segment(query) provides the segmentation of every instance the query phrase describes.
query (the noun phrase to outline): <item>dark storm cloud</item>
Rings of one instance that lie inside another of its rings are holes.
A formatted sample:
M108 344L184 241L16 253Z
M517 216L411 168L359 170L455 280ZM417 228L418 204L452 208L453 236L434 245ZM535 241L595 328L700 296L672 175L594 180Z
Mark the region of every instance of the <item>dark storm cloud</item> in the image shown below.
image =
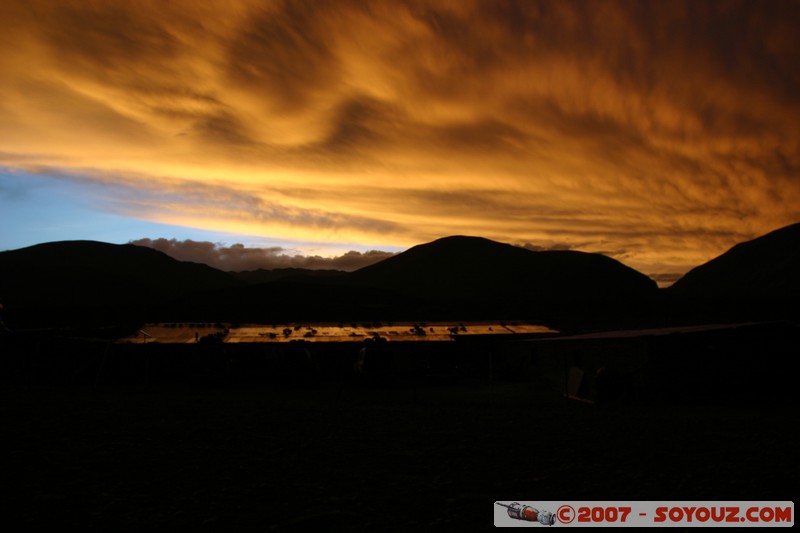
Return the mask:
M240 243L227 246L205 241L180 240L160 238L156 239L143 238L129 242L131 244L152 248L165 253L178 260L204 263L220 270L237 272L260 269L292 268L325 269L352 271L378 262L394 255L394 253L374 250L364 252L350 251L336 257L323 257L316 255L306 255L295 253L282 247L246 247Z
M228 73L231 81L268 96L278 113L291 112L309 106L317 92L338 83L342 75L331 34L331 29L336 23L334 3L322 2L289 1L263 5L263 9L255 9L228 45Z
M572 249L572 245L565 243L554 243L546 246L529 243L525 243L519 246L528 250L537 252L542 251L563 251Z

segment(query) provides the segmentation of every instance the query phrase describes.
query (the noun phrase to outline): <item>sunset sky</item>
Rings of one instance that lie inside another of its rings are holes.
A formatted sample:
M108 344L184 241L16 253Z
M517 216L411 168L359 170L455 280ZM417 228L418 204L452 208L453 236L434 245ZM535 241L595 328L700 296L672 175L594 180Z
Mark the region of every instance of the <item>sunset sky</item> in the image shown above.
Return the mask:
M270 259L348 254L358 261L382 257L369 250L394 252L450 234L476 235L536 249L572 249L605 253L649 275L682 273L743 241L800 220L800 2L796 1L484 1L176 1L0 0L0 251L53 240L86 239L159 245L191 259L228 253Z

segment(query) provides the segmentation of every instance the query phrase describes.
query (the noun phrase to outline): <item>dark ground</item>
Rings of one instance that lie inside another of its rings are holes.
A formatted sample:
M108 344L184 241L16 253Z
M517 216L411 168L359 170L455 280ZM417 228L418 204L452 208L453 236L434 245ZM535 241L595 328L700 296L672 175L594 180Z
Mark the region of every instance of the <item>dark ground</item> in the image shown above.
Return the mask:
M412 388L370 389L353 387L307 390L270 388L237 390L194 387L4 391L2 395L5 452L4 485L12 491L4 517L28 526L53 525L95 529L139 529L157 526L201 526L264 529L296 525L387 528L454 524L491 525L494 501L591 500L796 500L800 470L790 430L798 426L797 408L790 406L748 408L739 406L598 406L574 402L539 391L529 383L460 387L425 387L414 393Z

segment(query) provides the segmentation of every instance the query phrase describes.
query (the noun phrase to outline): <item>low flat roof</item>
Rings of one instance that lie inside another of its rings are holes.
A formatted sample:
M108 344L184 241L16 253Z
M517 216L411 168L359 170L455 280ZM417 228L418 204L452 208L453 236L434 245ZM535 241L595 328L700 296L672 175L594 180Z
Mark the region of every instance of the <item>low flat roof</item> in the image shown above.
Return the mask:
M143 327L135 335L118 340L122 343L194 343L204 336L219 334L225 343L282 343L300 340L315 342L358 342L373 338L381 338L390 341L436 341L443 342L454 341L456 337L484 336L493 335L503 336L510 335L553 334L558 332L545 326L527 323L472 323L468 322L450 323L377 323L350 324L348 325L308 324L243 325L235 327L206 324L150 324Z
M771 325L776 323L762 322L747 322L749 323L726 324L709 324L690 326L683 326L627 330L620 330L596 332L567 336L556 336L539 339L527 339L522 342L548 342L574 340L590 340L636 338L654 336L665 336L675 334L683 334L727 330L748 327Z

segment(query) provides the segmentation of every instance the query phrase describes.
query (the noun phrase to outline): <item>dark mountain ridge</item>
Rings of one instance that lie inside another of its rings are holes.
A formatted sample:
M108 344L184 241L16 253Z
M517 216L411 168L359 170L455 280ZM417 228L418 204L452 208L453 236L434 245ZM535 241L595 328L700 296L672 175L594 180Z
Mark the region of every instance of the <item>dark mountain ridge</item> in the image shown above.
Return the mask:
M640 296L654 291L657 285L650 278L606 256L574 251L533 251L479 237L451 236L413 247L407 251L370 266L365 267L347 276L347 283L390 288L425 295L448 298L468 294L472 297L493 297L499 294L517 296L523 294L531 297L554 298L588 297L595 298Z
M688 297L739 298L794 299L800 297L800 223L776 230L765 235L736 245L726 252L710 261L691 270L668 289L677 295Z
M452 236L417 246L381 262L364 268L337 280L353 285L376 287L436 303L447 313L454 315L461 313L477 318L521 318L537 320L561 327L572 321L598 320L604 316L618 318L639 315L657 298L657 284L644 275L606 256L572 251L548 251L536 252L478 237Z
M531 319L559 327L574 324L584 328L596 328L656 324L663 313L705 320L731 317L730 309L775 308L774 302L790 303L800 297L800 223L733 247L723 255L695 269L668 289L658 291L655 281L607 256L573 251L532 251L478 237L453 236L422 244L353 273L297 269L226 273L205 265L178 261L150 248L85 241L49 243L0 253L0 297L5 305L3 320L18 327L154 321L291 321L412 320Z
M800 224L793 224L748 241L736 245L721 255L693 269L664 291L671 315L682 317L684 321L717 320L750 320L795 319L800 317L796 302L800 299Z
M411 320L492 318L553 317L596 313L600 306L603 310L645 301L657 291L654 281L608 257L578 252L535 252L477 237L454 236L424 244L355 272L308 272L298 269L233 274L221 272L205 265L177 261L156 250L132 245L114 245L89 241L72 241L44 244L0 254L1 292L11 315L25 323L59 324L87 320L158 320L257 321L296 320L407 319Z
M85 320L118 322L122 320L138 320L159 309L176 297L200 290L231 288L242 283L227 274L203 264L177 261L163 253L149 248L132 245L116 245L93 241L64 241L44 244L0 253L0 297L15 319L34 325L68 324Z
M292 281L341 276L348 273L346 271L327 269L314 270L303 268L293 268L259 269L246 271L230 272L228 273L234 277L249 284L269 283L277 281Z

